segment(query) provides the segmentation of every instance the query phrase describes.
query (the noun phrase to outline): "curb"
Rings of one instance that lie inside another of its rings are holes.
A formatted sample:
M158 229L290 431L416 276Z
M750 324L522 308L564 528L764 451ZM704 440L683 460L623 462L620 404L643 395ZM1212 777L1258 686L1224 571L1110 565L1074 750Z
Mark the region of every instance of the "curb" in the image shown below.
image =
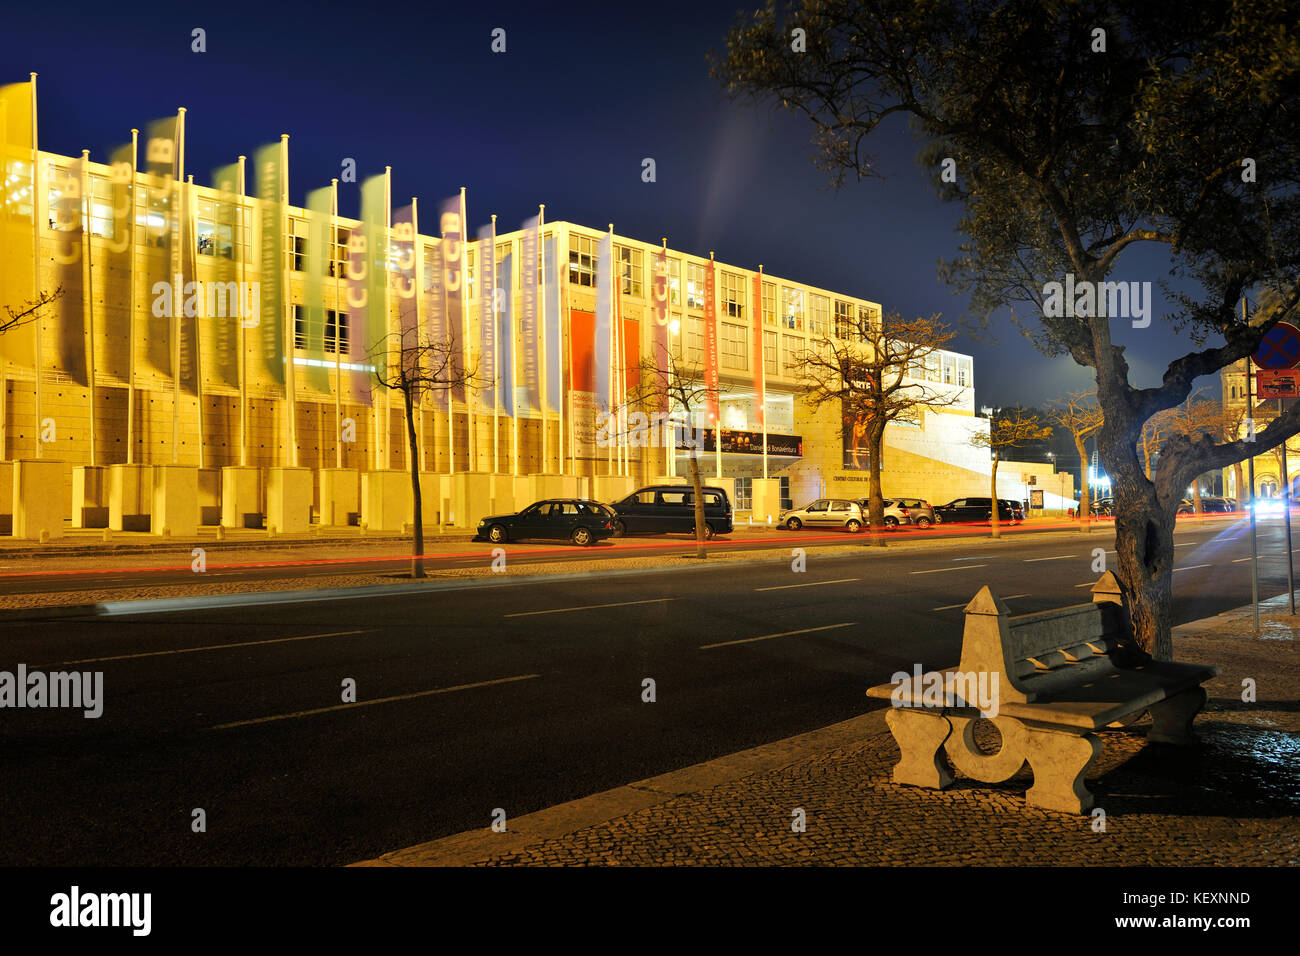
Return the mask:
M811 757L862 741L866 737L889 733L884 718L887 706L839 723L619 787L507 820L507 831L496 833L486 826L388 853L349 866L367 867L463 866L519 851L533 844L561 837L677 798L702 792L753 774L777 770Z

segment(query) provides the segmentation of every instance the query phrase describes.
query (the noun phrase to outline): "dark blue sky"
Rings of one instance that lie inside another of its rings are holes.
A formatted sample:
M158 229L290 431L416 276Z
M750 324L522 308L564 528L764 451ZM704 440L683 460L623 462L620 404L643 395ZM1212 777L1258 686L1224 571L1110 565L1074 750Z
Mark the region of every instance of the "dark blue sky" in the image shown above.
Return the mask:
M914 158L918 146L901 121L873 144L886 180L851 183L836 193L811 163L810 124L791 115L729 101L708 74L706 52L718 48L742 6L726 2L412 4L325 1L277 10L271 3L130 5L20 4L5 12L6 71L0 82L17 82L38 71L41 147L70 155L88 147L96 161L151 120L187 107L187 171L206 184L211 170L289 132L292 202L338 175L344 157L356 158L360 179L392 165L394 205L413 195L428 205L466 185L472 226L495 214L507 229L546 203L548 219L565 219L653 242L667 235L670 246L807 282L880 302L887 310L961 318L967 305L937 279L937 261L956 252L958 207L941 204ZM1045 359L1005 320L981 337L963 335L953 347L974 354L978 404L1038 403L1091 383L1090 373L1067 358ZM1120 329L1138 384L1154 384L1166 361L1189 347L1156 321L1150 330ZM1157 280L1165 273L1158 258L1117 272L1115 278ZM360 199L357 185L340 185L342 212L355 216ZM191 53L191 30L206 29L207 53ZM491 53L491 31L506 29L507 53ZM657 183L640 181L644 157L657 161Z

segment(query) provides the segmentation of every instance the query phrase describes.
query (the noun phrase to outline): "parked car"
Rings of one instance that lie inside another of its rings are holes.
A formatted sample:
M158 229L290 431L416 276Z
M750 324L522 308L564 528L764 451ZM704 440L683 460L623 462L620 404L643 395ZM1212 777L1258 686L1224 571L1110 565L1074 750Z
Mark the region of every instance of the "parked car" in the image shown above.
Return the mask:
M615 514L614 531L615 536L668 533L695 533L694 493L692 486L674 485L644 487L612 505ZM702 487L705 521L705 538L711 538L716 534L730 534L733 530L733 513L731 503L724 488Z
M1112 498L1106 497L1093 501L1090 505L1090 509L1093 516L1114 516L1114 504Z
M557 540L570 540L579 545L586 546L614 534L613 524L615 516L612 510L598 502L582 499L550 499L537 502L514 514L484 517L479 523L475 540L487 540L493 543L529 538Z
M1220 497L1210 497L1202 496L1202 509L1203 513L1230 513L1235 510L1234 506L1228 499Z
M856 501L844 499L819 499L802 508L782 513L780 521L781 525L790 530L798 530L805 526L822 528L831 527L842 528L853 533L860 532L866 523L866 517L860 504Z
M1191 500L1186 498L1182 498L1176 510L1176 515L1180 515L1195 514L1195 509Z
M992 515L992 499L988 497L958 498L944 505L939 506L934 509L936 517L941 517L944 523L959 523L990 522ZM1013 522L1023 520L1023 513L1019 507L1013 507L1015 503L1000 499L998 516L1000 522Z
M1008 512L1010 516L1009 520L1018 523L1024 521L1024 510L1025 506L1023 502L1019 501L1004 499L999 499L1000 506ZM999 516L999 520L1008 520L1003 518L1003 514L1000 509Z
M912 525L923 529L932 527L938 519L934 509L927 500L916 498L884 498L884 523L889 527ZM864 515L869 519L869 499L865 498L857 500Z

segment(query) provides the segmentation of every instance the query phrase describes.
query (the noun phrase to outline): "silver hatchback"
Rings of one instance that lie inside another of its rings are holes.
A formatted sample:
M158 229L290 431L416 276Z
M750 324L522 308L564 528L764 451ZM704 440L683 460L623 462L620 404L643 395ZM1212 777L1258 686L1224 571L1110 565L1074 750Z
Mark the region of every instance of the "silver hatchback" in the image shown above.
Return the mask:
M781 517L781 526L789 530L798 530L806 526L816 528L841 528L852 533L860 532L865 524L865 517L862 509L858 502L847 499L819 499L802 508L783 513Z

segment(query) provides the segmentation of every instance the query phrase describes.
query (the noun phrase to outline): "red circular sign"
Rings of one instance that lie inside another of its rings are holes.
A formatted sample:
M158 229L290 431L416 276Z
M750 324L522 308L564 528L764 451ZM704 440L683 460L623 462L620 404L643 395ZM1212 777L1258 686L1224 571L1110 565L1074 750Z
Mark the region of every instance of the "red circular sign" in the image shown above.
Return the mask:
M1266 369L1292 369L1300 365L1300 329L1288 323L1279 322L1264 335L1257 350L1251 358L1258 367Z

